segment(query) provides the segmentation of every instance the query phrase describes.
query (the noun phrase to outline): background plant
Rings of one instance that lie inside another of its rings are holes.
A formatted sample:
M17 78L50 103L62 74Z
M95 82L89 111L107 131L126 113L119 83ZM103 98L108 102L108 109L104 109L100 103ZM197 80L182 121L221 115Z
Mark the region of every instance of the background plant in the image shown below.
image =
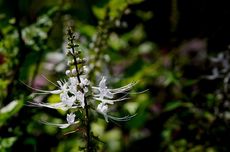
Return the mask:
M229 17L229 10L227 0L220 3L194 0L185 2L176 0L164 1L142 1L136 0L128 1L118 0L106 1L57 1L50 0L46 1L0 1L0 40L0 97L1 101L0 130L0 145L2 151L15 151L19 149L23 151L78 151L78 147L84 145L79 133L66 135L63 131L53 127L42 125L36 122L40 118L49 118L53 122L60 122L65 119L65 115L59 111L45 110L23 106L31 90L21 84L18 80L25 82L33 87L47 89L55 89L40 75L44 74L47 78L54 82L59 78L64 77L63 71L66 67L64 57L61 55L64 49L64 38L66 25L73 25L75 31L80 32L80 43L84 53L92 58L99 58L101 63L107 62L108 67L98 66L103 68L91 72L103 73L110 79L110 83L115 87L121 86L133 80L141 80L136 87L136 91L150 89L147 93L139 95L126 102L124 106L115 107L122 113L138 111L138 115L127 123L118 125L111 123L106 123L101 119L91 124L94 134L100 137L105 143L99 145L99 149L109 151L140 151L139 147L157 151L229 151L229 144L225 138L229 133L228 105L228 93L224 91L224 78L210 79L206 78L213 75L212 70L216 65L221 72L221 63L214 63L209 59L228 49L229 26L226 21ZM51 103L58 100L57 96L53 95L43 98ZM97 50L102 50L100 57L95 57ZM97 81L96 73L92 73L92 77ZM99 39L105 34L103 41ZM108 30L98 32L104 29Z

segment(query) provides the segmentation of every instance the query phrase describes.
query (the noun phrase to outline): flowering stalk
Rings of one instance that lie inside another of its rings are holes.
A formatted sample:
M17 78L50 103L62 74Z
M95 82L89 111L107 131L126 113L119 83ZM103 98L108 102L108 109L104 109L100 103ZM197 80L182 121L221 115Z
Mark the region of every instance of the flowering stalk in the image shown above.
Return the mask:
M68 78L67 80L61 80L57 81L58 85L52 83L57 86L56 90L49 91L36 89L32 88L34 90L38 91L38 93L45 94L58 94L60 98L60 102L56 103L32 102L30 102L30 105L39 107L43 107L55 109L60 109L66 111L71 111L66 117L67 123L63 123L59 124L49 122L41 121L43 123L49 125L56 126L63 129L73 125L81 125L80 121L75 121L76 116L73 111L78 110L83 110L85 115L83 124L85 128L86 134L86 151L89 152L95 151L95 148L93 144L93 137L91 137L90 128L90 120L89 115L90 109L95 110L105 118L106 122L109 122L109 120L118 121L125 121L129 120L134 116L125 116L120 118L107 114L110 112L109 109L111 106L117 102L126 100L129 92L136 83L134 82L122 87L114 89L108 89L106 82L106 78L103 76L98 86L92 86L91 82L87 79L88 75L87 71L89 71L85 65L86 59L80 57L80 50L76 48L79 46L74 42L75 38L74 34L71 29L68 29L68 44L67 49L69 50L65 53L72 58L68 61L69 69L65 71Z
M96 30L98 31L96 32L94 36L93 34L92 41L89 45L89 48L92 53L91 54L91 59L89 63L89 76L90 80L94 80L96 73L96 76L100 76L101 70L102 68L103 70L102 66L106 66L105 67L105 70L107 68L105 63L108 63L110 60L110 58L106 52L109 46L108 45L108 39L109 41L111 35L114 31L115 29L120 28L126 28L127 24L126 22L122 22L121 19L123 15L126 15L130 13L130 9L128 9L129 5L130 5L129 2L126 2L126 6L123 7L117 10L116 11L117 15L115 16L110 16L110 12L108 7L108 9L105 13L105 17L101 20L100 20Z
M80 73L79 72L77 57L78 56L80 52L76 52L75 54L75 47L78 45L75 45L73 40L75 39L73 33L71 29L69 27L68 32L68 37L69 35L68 39L70 40L69 47L71 47L72 53L70 53L73 58L76 72L78 81L81 85ZM84 97L85 113L85 118L86 134L87 144L86 149L87 147L87 152L91 151L91 147L90 144L91 146L90 142L91 144L90 136L90 127L89 116L88 105L86 97ZM85 93L83 89L81 87L81 92L84 94ZM76 57L75 55L76 53Z

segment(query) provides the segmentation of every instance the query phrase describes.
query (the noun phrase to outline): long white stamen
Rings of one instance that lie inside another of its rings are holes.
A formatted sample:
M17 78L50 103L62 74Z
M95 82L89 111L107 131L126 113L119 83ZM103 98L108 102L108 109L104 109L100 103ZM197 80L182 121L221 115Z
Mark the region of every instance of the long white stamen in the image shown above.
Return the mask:
M59 88L59 86L54 83L43 75L41 75L42 77L52 84Z
M50 93L51 91L44 90L38 89L31 87L23 82L24 81L19 81L28 87L29 88L33 90L45 93Z

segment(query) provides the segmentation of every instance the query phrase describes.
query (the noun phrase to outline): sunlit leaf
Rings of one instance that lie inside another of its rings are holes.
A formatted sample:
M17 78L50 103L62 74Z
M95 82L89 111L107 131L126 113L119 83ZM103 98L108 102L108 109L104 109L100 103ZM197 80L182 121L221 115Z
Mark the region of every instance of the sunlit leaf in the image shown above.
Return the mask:
M0 109L0 126L3 125L6 120L10 118L15 114L22 108L23 104L23 100L17 99L19 100L14 100L9 103L9 104L4 107Z

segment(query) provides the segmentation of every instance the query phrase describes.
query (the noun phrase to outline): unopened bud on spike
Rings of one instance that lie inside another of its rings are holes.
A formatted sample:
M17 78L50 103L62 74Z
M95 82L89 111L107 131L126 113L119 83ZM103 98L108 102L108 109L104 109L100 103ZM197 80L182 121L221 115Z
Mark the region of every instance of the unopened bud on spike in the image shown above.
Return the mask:
M83 84L81 83L79 83L80 88L83 88Z
M76 59L78 63L82 61L80 60L82 59L78 58Z
M71 74L71 71L70 70L66 70L65 74L68 76L72 75Z
M76 50L74 53L75 56L78 56L81 52L82 51Z
M75 67L73 70L72 68L72 74L75 75L77 74Z
M68 49L65 53L67 57L68 56L71 55L71 51L69 50Z
M79 47L79 44L74 44L74 47Z

